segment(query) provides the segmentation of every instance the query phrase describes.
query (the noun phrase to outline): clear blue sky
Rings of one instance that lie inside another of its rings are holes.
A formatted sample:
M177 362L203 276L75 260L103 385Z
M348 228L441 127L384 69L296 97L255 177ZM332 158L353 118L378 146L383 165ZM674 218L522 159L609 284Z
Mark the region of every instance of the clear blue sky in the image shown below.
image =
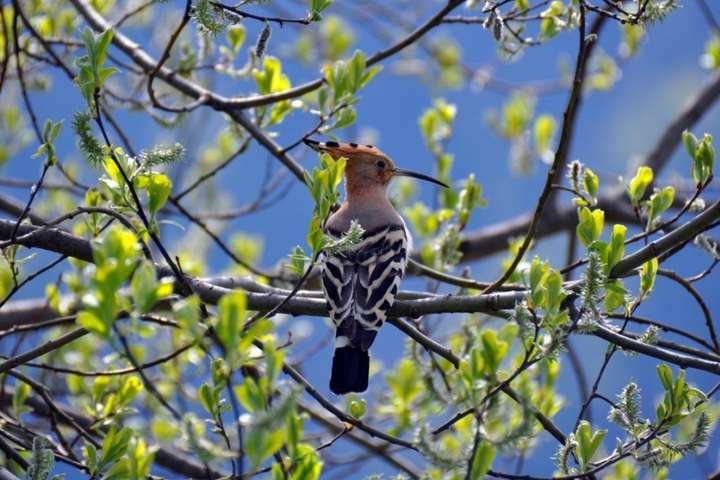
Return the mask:
M688 0L665 21L651 28L637 56L622 66L622 76L611 91L590 93L581 108L571 154L597 171L606 187L627 172L631 160L649 150L667 123L709 75L698 63L710 31L694 1ZM392 60L363 92L358 112L358 128L347 133L347 140L353 141L351 132L371 128L380 135L375 142L401 166L432 173L433 164L420 136L416 119L434 98L442 97L458 106L455 130L447 149L455 155L454 178L461 179L473 171L483 185L488 207L475 213L471 228L482 228L532 208L544 182L545 166L536 162L533 175L519 176L510 172L507 144L496 137L485 122L487 110L500 108L505 97L497 92L469 89L438 91L414 77L393 75ZM431 36L452 35L460 43L466 65L491 67L497 77L515 82L557 79L561 60L572 66L577 42L576 33L563 34L547 45L530 49L518 61L506 63L498 59L490 34L478 26L440 27ZM264 237L263 266L271 266L295 245L303 243L312 206L303 187L297 183L284 200L269 210L234 221L222 234L227 240L236 230ZM147 147L159 141L179 140L188 147L188 156L180 168L190 168L200 148L212 140L221 126L217 115L207 110L194 113L177 132L163 130L137 114L122 113L118 118L137 147ZM684 291L660 278L654 296L638 313L705 335L699 308ZM633 377L644 393L644 410L651 416L658 393L654 359L616 355L599 390L611 398ZM254 146L222 174L219 183L225 190L221 197L237 206L253 197L268 162L274 162L263 149ZM53 93L34 97L40 118L67 119L82 105L79 96L70 82L55 76ZM567 402L555 420L565 431L571 427L578 408L577 386L565 361L560 389ZM382 331L373 349L373 357L392 366L402 350L403 336L389 326ZM572 338L591 379L602 361L605 344L596 338ZM526 465L527 473L552 474L553 465L549 458L556 450L556 443L544 434L539 446ZM303 368L312 382L326 393L331 352L329 346L313 357ZM40 171L40 161L28 159L34 144L2 169L1 175L35 179ZM668 263L682 274L694 274L706 267L709 259L691 247ZM309 116L297 113L278 131L280 144L291 144L316 122ZM683 462L672 471L698 477L717 466L717 452ZM568 95L564 92L539 98L535 111L560 118ZM541 242L536 253L560 265L566 253L563 236ZM268 51L277 55L288 48L300 30L294 26L274 30ZM474 278L488 280L500 273L499 256L471 265ZM689 162L681 148L661 176L664 180L689 173ZM610 22L602 33L600 45L607 54L616 55L619 39L618 26ZM717 277L698 284L712 311L720 311ZM58 150L64 160L79 159L67 120ZM289 61L284 67L295 84L317 77L317 72ZM356 26L357 46L369 53L386 44ZM693 131L718 134L720 117L715 106ZM310 324L315 338L327 334L327 324L321 319L296 318L287 320L287 325ZM211 272L219 272L229 266L221 252L211 246ZM707 389L716 379L691 371L688 378ZM250 91L252 87L224 82L218 86L227 92ZM356 473L389 472L383 463L371 463ZM307 168L315 161L315 156L298 149L293 151ZM24 297L41 295L44 282L22 292ZM408 278L403 288L423 289L423 281ZM604 418L608 412L603 404L595 403L595 418ZM170 228L166 230L180 247L185 237ZM128 30L138 39L147 39L147 29ZM432 189L422 184L422 198L431 201ZM382 381L371 379L371 390L382 391ZM451 327L462 318L448 315L445 320ZM498 460L497 469L507 470L512 467ZM57 272L44 277L45 283L56 279ZM610 435L606 446L615 445ZM336 446L339 455L345 447Z

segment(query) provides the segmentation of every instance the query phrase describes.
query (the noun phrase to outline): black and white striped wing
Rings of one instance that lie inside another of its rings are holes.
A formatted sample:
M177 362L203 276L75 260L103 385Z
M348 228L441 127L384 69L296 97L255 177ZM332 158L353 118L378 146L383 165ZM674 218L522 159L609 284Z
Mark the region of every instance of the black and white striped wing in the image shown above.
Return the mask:
M362 242L347 251L337 254L325 253L323 259L321 272L323 289L330 308L330 316L337 329L336 348L348 345L367 350L372 343L378 330L383 324L389 310L393 304L406 268L408 255L408 236L404 225L391 225L365 233ZM334 236L338 232L328 232Z

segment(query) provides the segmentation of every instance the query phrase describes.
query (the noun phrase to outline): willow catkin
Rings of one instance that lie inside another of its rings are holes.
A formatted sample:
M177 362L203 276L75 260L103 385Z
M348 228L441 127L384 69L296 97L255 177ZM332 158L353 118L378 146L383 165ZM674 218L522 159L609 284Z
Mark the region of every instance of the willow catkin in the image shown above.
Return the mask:
M260 59L264 55L271 33L271 28L269 23L266 23L263 29L259 35L256 42L254 51L256 58Z

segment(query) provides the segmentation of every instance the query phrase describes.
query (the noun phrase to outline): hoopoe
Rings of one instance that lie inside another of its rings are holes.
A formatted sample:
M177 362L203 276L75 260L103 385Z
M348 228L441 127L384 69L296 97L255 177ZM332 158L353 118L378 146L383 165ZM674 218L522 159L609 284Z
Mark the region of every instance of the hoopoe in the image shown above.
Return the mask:
M352 221L357 221L365 231L360 243L345 251L337 254L323 252L320 257L322 286L330 311L330 317L336 328L336 334L330 382L330 391L339 395L351 392L362 392L367 389L369 376L369 349L393 304L405 271L411 246L411 237L403 220L388 199L387 190L390 180L396 176L408 176L432 182L447 188L446 184L429 176L397 168L389 157L374 146L352 143L322 142L306 139L305 143L314 150L326 153L337 159L344 156L347 160L345 175L346 198L344 204L327 219L324 229L331 237L340 238L350 227Z

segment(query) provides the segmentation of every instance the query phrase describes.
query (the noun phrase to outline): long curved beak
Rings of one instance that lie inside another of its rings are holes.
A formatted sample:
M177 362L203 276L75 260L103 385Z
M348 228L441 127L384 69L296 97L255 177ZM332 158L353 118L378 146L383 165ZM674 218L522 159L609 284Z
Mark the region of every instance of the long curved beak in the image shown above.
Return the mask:
M423 180L434 183L441 186L445 188L451 188L446 184L430 176L424 174L411 171L408 170L398 169L397 168L393 170L393 174L399 176L403 176L415 178Z

